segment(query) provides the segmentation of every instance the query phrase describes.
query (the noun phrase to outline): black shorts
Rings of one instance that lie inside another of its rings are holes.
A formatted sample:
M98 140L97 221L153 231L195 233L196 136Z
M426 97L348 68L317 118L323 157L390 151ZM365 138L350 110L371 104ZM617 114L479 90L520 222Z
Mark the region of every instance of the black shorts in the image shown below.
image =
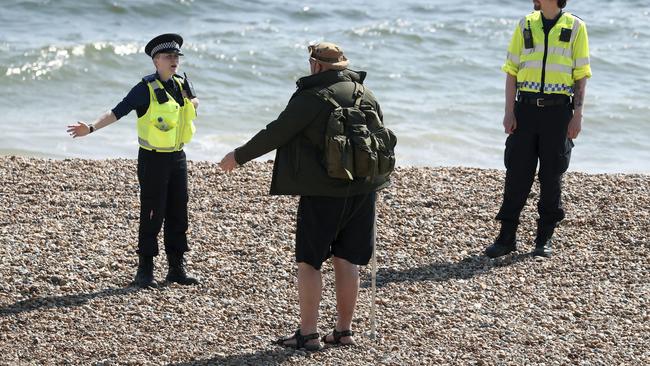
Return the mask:
M375 211L376 195L375 191L370 193L358 195L345 198L341 197L301 196L298 207L296 237L296 262L305 262L319 271L323 262L333 255L358 265L366 265L371 258L375 242L376 209Z

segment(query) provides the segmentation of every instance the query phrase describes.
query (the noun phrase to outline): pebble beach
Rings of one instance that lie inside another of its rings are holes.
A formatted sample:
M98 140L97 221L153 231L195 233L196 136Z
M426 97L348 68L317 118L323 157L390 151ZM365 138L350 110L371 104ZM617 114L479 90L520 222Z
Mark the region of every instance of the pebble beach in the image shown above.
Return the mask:
M370 267L363 268L354 328L357 347L327 347L315 353L286 349L272 344L276 338L292 333L298 327L298 306L293 245L297 197L268 196L272 162L252 162L226 175L212 162L189 161L190 204L188 272L201 280L200 286L186 287L164 284L156 289L140 289L129 286L135 272L139 202L135 159L59 160L0 156L0 365L342 365L416 365L427 364L476 365L650 365L650 175L566 173L563 200L568 216L556 231L553 258L532 258L538 188L536 183L522 215L517 253L491 260L481 254L499 229L495 218L501 199L505 171L473 168L397 168L390 187L378 195L377 298L377 339L369 337L371 300ZM331 263L323 265L324 288L319 327L322 335L332 329L336 312ZM165 255L156 257L155 279L163 280L167 269Z

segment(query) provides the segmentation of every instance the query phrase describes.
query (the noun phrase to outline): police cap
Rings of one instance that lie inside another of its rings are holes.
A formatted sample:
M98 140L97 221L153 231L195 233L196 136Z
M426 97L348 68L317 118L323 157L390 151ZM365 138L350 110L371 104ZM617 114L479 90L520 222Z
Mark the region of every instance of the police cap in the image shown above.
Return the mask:
M183 39L179 34L169 33L160 35L152 39L145 47L145 53L153 58L157 54L162 52L167 53L176 53L182 56L181 49L180 49L183 43Z

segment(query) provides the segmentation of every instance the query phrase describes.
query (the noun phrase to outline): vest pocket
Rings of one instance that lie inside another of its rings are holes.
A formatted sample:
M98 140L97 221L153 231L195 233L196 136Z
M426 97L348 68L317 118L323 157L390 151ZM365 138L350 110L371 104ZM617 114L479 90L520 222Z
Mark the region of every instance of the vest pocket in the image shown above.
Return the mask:
M196 131L196 128L193 121L196 117L196 111L193 104L186 97L184 107L182 108L182 112L184 124L182 128L181 143L185 144L189 143Z
M190 142L192 138L196 131L196 130L194 123L190 119L189 124L187 121L183 127L183 128L181 139L182 144L186 144Z
M147 140L149 144L152 148L167 149L175 147L176 132L175 128L168 131L162 131L156 128L150 128L148 133Z
M150 145L155 148L173 148L176 143L176 139L178 120L179 115L177 109L171 110L163 110L155 111L151 115L149 122L151 126L148 129L147 140Z

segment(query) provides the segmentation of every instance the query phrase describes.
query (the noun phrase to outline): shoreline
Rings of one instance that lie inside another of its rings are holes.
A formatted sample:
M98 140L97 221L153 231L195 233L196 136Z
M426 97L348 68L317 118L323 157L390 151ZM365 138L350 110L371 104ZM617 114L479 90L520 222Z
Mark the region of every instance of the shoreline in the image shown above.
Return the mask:
M89 161L95 161L130 160L137 161L137 153L135 157L104 157L100 158L86 157L80 158L76 157L54 156L48 156L43 153L31 152L24 150L6 150L0 149L0 159L13 159L11 158L62 161L72 160ZM505 172L505 167L495 168L458 165L407 165L396 165L400 169L477 169L481 170ZM574 173L592 175L633 175L650 176L650 170L646 171L620 172L598 172L590 171L572 170L572 166L570 166L567 174ZM218 160L213 161L198 159L190 159L188 156L187 161L197 163L218 164ZM273 161L269 152L269 159L259 158L252 161L256 163L267 163ZM220 156L214 159L220 159Z
M650 297L650 241L647 230L650 225L650 175L566 173L563 197L568 216L556 231L554 257L541 261L529 256L535 231L537 182L522 213L518 253L493 261L482 256L482 249L491 242L499 228L494 220L502 194L504 170L454 167L398 167L391 186L378 196L377 341L368 339L370 306L370 267L361 269L361 289L354 321L358 348L332 347L316 353L289 350L270 344L276 338L293 332L299 322L293 244L297 197L268 196L272 163L254 161L226 176L213 162L189 161L190 213L188 272L203 280L199 287L164 286L158 289L138 290L127 287L135 272L139 192L134 159L46 159L0 156L0 277L0 364L32 363L113 364L361 364L563 364L567 363L650 364ZM332 268L329 260L323 267L324 288L319 327L321 334L332 329L335 311ZM156 258L155 278L162 279L167 268L163 254Z

